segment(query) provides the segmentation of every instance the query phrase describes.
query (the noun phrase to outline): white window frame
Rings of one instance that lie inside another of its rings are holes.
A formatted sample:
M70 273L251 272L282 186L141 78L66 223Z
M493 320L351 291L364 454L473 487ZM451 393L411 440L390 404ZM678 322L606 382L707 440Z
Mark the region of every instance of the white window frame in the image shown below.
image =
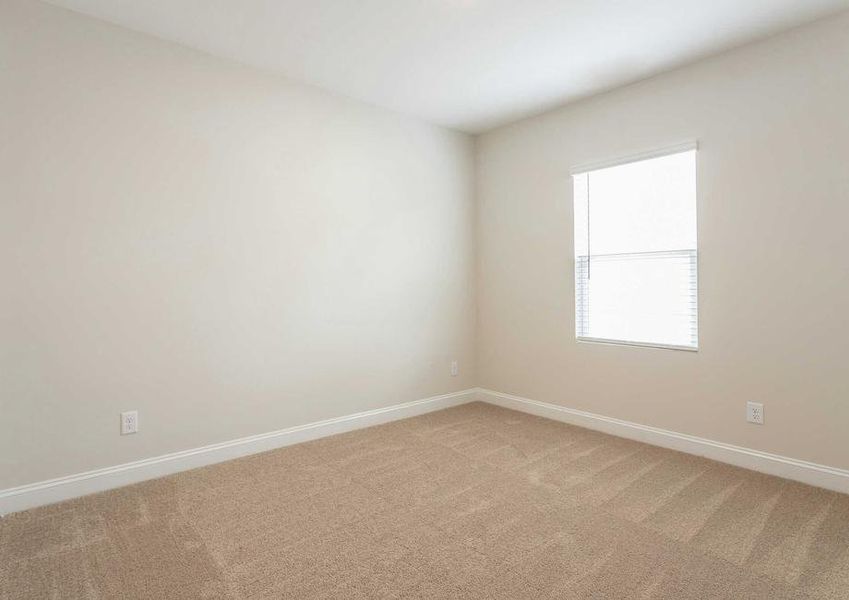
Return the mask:
M570 169L573 199L573 212L574 216L574 176L598 170L696 150L695 180L696 186L696 246L695 255L697 276L696 281L696 323L697 331L701 332L700 321L700 299L699 262L698 217L700 198L700 190L698 172L698 152L699 146L697 141L690 141L663 147L610 159L596 161L575 166ZM577 342L599 345L625 346L683 351L697 353L701 345L701 335L697 346L684 346L658 343L629 341L604 338L596 338L578 335L577 320L577 285L573 297L575 301L575 308L573 316ZM574 242L572 251L573 261L573 284L578 266L575 257Z

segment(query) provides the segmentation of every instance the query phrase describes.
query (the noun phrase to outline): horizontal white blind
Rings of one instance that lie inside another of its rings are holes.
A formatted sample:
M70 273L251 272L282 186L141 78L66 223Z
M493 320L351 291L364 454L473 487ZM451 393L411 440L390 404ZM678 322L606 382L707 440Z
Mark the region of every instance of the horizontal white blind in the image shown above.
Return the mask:
M581 340L690 349L698 349L698 255L696 245L695 204L695 151L689 151L669 156L657 157L575 175L575 242L576 336Z
M612 159L608 159L576 166L571 169L572 175L576 175L636 162L640 162L655 158L693 151L698 149L698 143L694 141L682 143L674 146L670 146L637 154Z
M697 297L697 250L688 250L602 255L592 256L592 278L588 277L589 258L581 255L576 260L576 316L577 336L582 339L601 340L694 348L698 346Z

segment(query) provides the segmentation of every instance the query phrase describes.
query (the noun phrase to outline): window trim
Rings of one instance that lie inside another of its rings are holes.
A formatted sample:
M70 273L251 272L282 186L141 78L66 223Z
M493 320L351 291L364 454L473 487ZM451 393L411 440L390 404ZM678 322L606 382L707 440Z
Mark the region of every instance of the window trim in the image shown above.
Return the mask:
M657 343L642 342L638 342L600 338L584 337L576 336L576 341L580 343L584 343L600 345L621 346L625 346L671 350L699 353L699 347L673 345Z
M570 179L574 180L574 176L580 175L594 171L691 151L696 151L698 156L699 144L697 140L689 141L610 159L601 160L585 163L574 166L570 169ZM576 327L575 336L576 342L596 345L623 346L671 350L698 353L701 346L701 335L697 346L686 346L645 342L640 342L583 336L578 336ZM696 158L696 185L696 265L697 273L702 273L699 267L700 257L698 238L698 213L700 190L698 172L698 158ZM696 288L696 306L700 307L700 297L701 285L700 276ZM697 329L701 334L701 311L697 309L696 315L697 323ZM573 257L573 283L577 264ZM572 189L573 216L574 214L574 183ZM577 316L577 305L573 313Z

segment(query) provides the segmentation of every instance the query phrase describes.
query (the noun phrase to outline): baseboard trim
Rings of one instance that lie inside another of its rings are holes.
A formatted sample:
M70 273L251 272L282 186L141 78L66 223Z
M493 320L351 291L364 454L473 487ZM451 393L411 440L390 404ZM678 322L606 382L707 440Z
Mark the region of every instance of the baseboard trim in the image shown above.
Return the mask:
M843 493L849 494L849 471L733 445L613 418L486 389L478 388L478 399L496 405L654 445L708 458L713 460Z
M11 488L0 491L0 515L24 510L123 486L298 443L411 417L469 402L476 398L476 389L465 390L311 423L132 462Z
M316 422L118 465L11 488L0 491L0 515L4 515L233 459L328 436L411 417L477 400L519 411L707 458L721 462L835 491L849 494L849 471L675 432L482 388L474 388Z

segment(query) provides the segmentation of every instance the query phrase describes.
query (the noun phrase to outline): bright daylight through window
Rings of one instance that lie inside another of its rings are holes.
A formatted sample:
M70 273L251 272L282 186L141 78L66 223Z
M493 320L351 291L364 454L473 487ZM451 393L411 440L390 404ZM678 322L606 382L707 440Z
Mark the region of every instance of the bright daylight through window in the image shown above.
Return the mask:
M694 144L643 160L579 169L573 171L575 232L576 333L578 340L608 342L694 350L698 348L696 185L696 149Z

